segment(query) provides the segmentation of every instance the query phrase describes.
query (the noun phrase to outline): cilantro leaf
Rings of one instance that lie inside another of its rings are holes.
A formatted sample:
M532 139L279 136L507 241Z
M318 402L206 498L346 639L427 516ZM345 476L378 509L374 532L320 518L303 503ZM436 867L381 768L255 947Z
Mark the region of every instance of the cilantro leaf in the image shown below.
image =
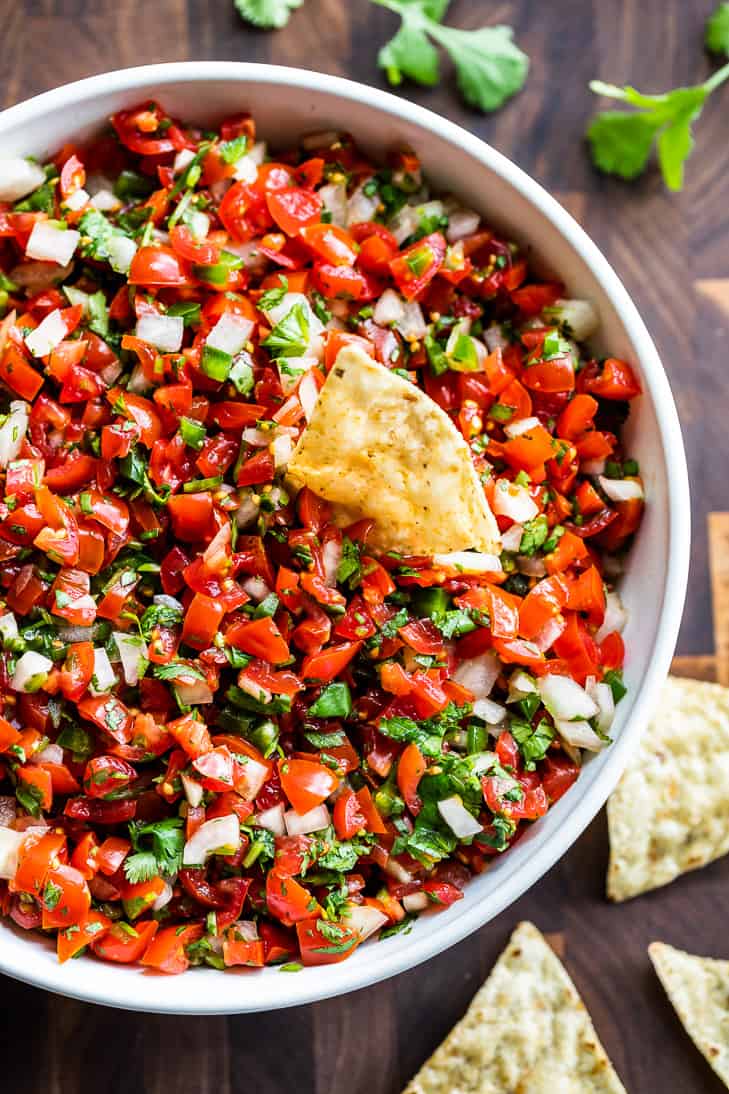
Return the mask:
M705 44L708 50L713 53L729 55L729 2L721 2L707 21L705 32Z
M109 240L115 236L126 238L126 234L110 222L102 212L92 209L83 214L78 225L81 236L80 252L83 257L109 261L111 257L108 247Z
M292 10L302 6L304 0L234 0L235 6L241 17L248 22L262 29L280 29L287 24Z
M543 717L535 728L528 722L515 719L511 720L510 728L512 735L518 744L525 763L526 770L533 771L536 766L536 762L544 758L554 737L554 730Z
M270 310L280 304L288 290L288 278L281 273L279 276L279 286L267 290L263 292L258 302L259 309L265 312Z
M342 544L342 555L337 569L336 580L339 585L347 583L350 590L354 590L360 583L362 579L361 554L359 546L345 535Z
M127 881L132 885L148 881L160 875L156 857L152 851L141 851L124 858L124 873Z
M606 111L598 114L588 127L587 135L593 161L600 170L630 180L644 173L655 144L659 165L668 190L679 191L683 186L684 167L693 147L692 125L698 118L709 95L729 77L729 65L725 65L699 86L678 88L663 94L646 95L629 86L622 88L599 81L591 81L590 88L595 93L621 101L634 108L636 112Z
M526 79L529 65L528 57L513 43L511 27L499 26L465 30L441 25L448 6L448 0L372 0L401 16L402 24L397 33L379 52L378 63L385 71L390 84L398 85L404 77L430 87L438 82L440 73L438 53L430 39L442 47L454 62L458 86L465 101L470 105L484 111L494 111L521 89Z
M308 346L309 338L309 314L304 302L299 301L291 309L276 325L261 345L268 350L273 357L284 356L298 357L304 355Z
M143 823L133 821L129 823L129 833L136 855L127 856L124 862L125 877L131 882L147 880L151 877L161 875L171 876L177 873L181 866L185 837L182 818L173 816L157 822Z

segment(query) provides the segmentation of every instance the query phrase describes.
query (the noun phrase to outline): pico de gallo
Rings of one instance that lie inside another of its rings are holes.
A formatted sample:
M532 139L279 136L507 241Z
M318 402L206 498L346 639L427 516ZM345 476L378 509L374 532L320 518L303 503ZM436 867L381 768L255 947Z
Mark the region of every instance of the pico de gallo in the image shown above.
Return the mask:
M453 197L430 196L418 159L406 150L374 165L345 133L316 134L273 156L245 113L208 130L183 124L152 101L114 115L109 130L88 146L65 145L47 164L21 159L0 161L0 639L0 908L19 927L55 937L60 961L82 954L177 974L192 965L300 967L342 961L373 933L385 937L460 900L469 877L486 869L566 792L578 775L583 752L605 747L622 684L624 610L613 587L645 506L639 468L622 448L621 427L641 384L627 361L593 357L583 344L598 324L590 302L566 298L561 283L535 276L521 251ZM446 411L465 440L502 537L501 555L400 556L367 548L378 510L342 529L312 491L287 489L286 466L340 350L352 342L420 388Z

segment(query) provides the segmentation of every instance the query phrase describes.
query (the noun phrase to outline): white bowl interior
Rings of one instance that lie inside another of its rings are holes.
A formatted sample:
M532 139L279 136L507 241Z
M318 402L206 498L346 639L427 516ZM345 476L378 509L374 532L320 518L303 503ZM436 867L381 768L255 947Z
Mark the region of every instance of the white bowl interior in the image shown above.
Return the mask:
M366 945L344 963L283 976L275 968L264 972L197 970L180 978L161 977L84 958L59 967L51 947L4 925L0 931L0 969L8 974L69 995L122 1007L173 1012L208 1013L265 1010L309 1001L361 987L409 967L456 942L507 907L556 861L598 811L620 774L646 720L672 655L685 591L689 540L689 515L685 460L672 396L652 342L619 280L588 238L560 206L508 160L466 132L419 107L360 85L303 71L247 64L206 63L162 65L99 76L52 92L0 114L0 148L3 155L53 153L65 140L89 138L116 109L157 97L172 114L195 122L209 122L246 109L256 117L259 133L276 147L312 130L336 128L352 132L360 144L379 160L387 147L409 144L419 155L434 187L453 191L511 236L530 243L536 260L559 274L571 295L592 299L600 314L601 331L597 347L635 363L640 371L646 393L635 404L627 427L630 451L640 462L647 483L648 509L621 588L630 615L626 631L628 696L618 708L613 746L588 762L575 787L506 855L466 888L464 899L446 913L421 917L410 934Z

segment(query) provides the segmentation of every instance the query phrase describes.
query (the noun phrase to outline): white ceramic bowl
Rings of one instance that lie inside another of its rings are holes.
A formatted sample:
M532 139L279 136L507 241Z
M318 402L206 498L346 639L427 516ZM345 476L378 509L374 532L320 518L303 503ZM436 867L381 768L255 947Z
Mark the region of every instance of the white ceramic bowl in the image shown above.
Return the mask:
M620 280L588 236L554 199L505 157L463 129L403 99L349 81L302 70L243 63L194 62L134 68L94 77L47 92L0 114L0 154L34 154L42 158L70 139L84 140L100 128L115 110L157 97L174 116L202 123L248 109L255 116L260 133L276 147L310 131L334 128L350 131L375 158L394 145L409 144L418 154L434 186L454 192L512 237L530 242L535 256L565 282L571 295L592 299L602 322L597 346L637 364L645 391L633 409L627 428L630 452L638 458L647 484L647 511L621 590L630 614L626 631L628 695L618 708L613 746L588 761L575 786L514 848L466 888L464 899L449 911L419 919L411 934L364 945L353 957L340 964L283 975L275 969L228 971L196 969L180 977L165 977L85 958L59 966L51 946L8 926L0 926L0 970L21 980L81 999L137 1010L208 1014L265 1010L305 1003L360 988L414 966L454 944L504 910L542 876L568 848L600 809L634 750L669 667L677 635L686 586L689 550L689 497L683 444L671 391L653 342Z

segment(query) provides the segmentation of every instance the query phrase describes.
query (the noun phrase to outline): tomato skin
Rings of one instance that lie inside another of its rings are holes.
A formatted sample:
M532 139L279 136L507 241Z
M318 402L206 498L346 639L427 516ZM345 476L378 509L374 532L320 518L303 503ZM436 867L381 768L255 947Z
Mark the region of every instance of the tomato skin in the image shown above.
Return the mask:
M329 924L322 926L323 921L318 918L310 918L296 922L296 929L302 963L308 967L336 963L346 959L354 952L360 941L359 935L343 923Z
M595 377L586 376L584 384L585 389L589 394L610 400L630 400L641 394L642 387L631 366L626 362L613 358L606 358L599 376Z
M32 835L27 837L19 852L19 865L13 883L15 891L28 893L36 897L40 895L50 869L61 864L66 858L66 837L61 833L50 831L39 837Z
M343 642L337 645L328 647L318 653L305 658L301 670L301 676L305 679L321 683L331 682L349 663L357 654L362 645L361 641L354 642Z
M147 946L139 963L143 965L171 975L178 974L186 970L190 963L185 951L185 947L203 936L204 928L200 922L185 925L164 927L156 932Z
M61 864L47 872L42 898L42 923L43 929L56 927L65 928L79 923L86 916L90 909L91 897L86 880L80 872L70 865Z
M289 236L296 236L303 232L308 226L317 223L323 206L321 198L312 191L293 187L288 189L276 190L267 194L266 201L270 215L279 227Z
M333 820L337 837L342 840L351 839L358 831L366 827L366 820L360 804L352 790L344 790L338 797L334 807Z
M426 761L416 743L412 742L407 745L398 762L397 773L397 783L401 794L408 808L413 815L417 815L420 811L422 804L417 792L420 781L427 768Z
M288 645L273 620L269 617L263 617L256 620L234 624L226 632L225 636L227 644L274 664L285 662L289 659L290 654Z
M77 955L86 946L102 940L112 925L112 920L98 911L89 911L70 929L64 929L65 924L59 928L57 936L57 956L60 964Z
M285 926L289 927L300 921L319 915L321 910L311 892L292 878L283 877L273 868L268 873L266 879L266 904L269 912Z
M197 542L204 538L210 531L213 512L213 503L210 493L187 493L189 494L172 495L168 501L168 507L175 536L186 542Z
M134 766L119 758L109 754L89 759L85 769L83 781L85 793L92 798L103 798L115 791L124 789L138 776Z
M579 767L566 757L550 754L545 757L544 764L544 772L542 778L542 786L549 801L553 803L560 799L563 795L576 780L579 774Z
M315 254L326 262L335 265L353 266L358 257L358 249L352 237L343 229L331 224L316 223L309 226L304 226L300 232L301 237L306 244Z
M421 239L411 245L390 261L389 265L390 271L399 289L409 301L420 295L443 265L447 247L445 239L441 233L436 232Z
M304 814L322 803L332 794L339 784L339 780L330 768L318 762L300 759L287 759L279 762L279 774L283 790L291 805L297 813Z
M153 920L137 923L134 928L124 929L117 923L112 924L108 931L100 939L92 941L91 947L96 957L115 963L130 964L138 962L146 951L159 928L159 924Z

